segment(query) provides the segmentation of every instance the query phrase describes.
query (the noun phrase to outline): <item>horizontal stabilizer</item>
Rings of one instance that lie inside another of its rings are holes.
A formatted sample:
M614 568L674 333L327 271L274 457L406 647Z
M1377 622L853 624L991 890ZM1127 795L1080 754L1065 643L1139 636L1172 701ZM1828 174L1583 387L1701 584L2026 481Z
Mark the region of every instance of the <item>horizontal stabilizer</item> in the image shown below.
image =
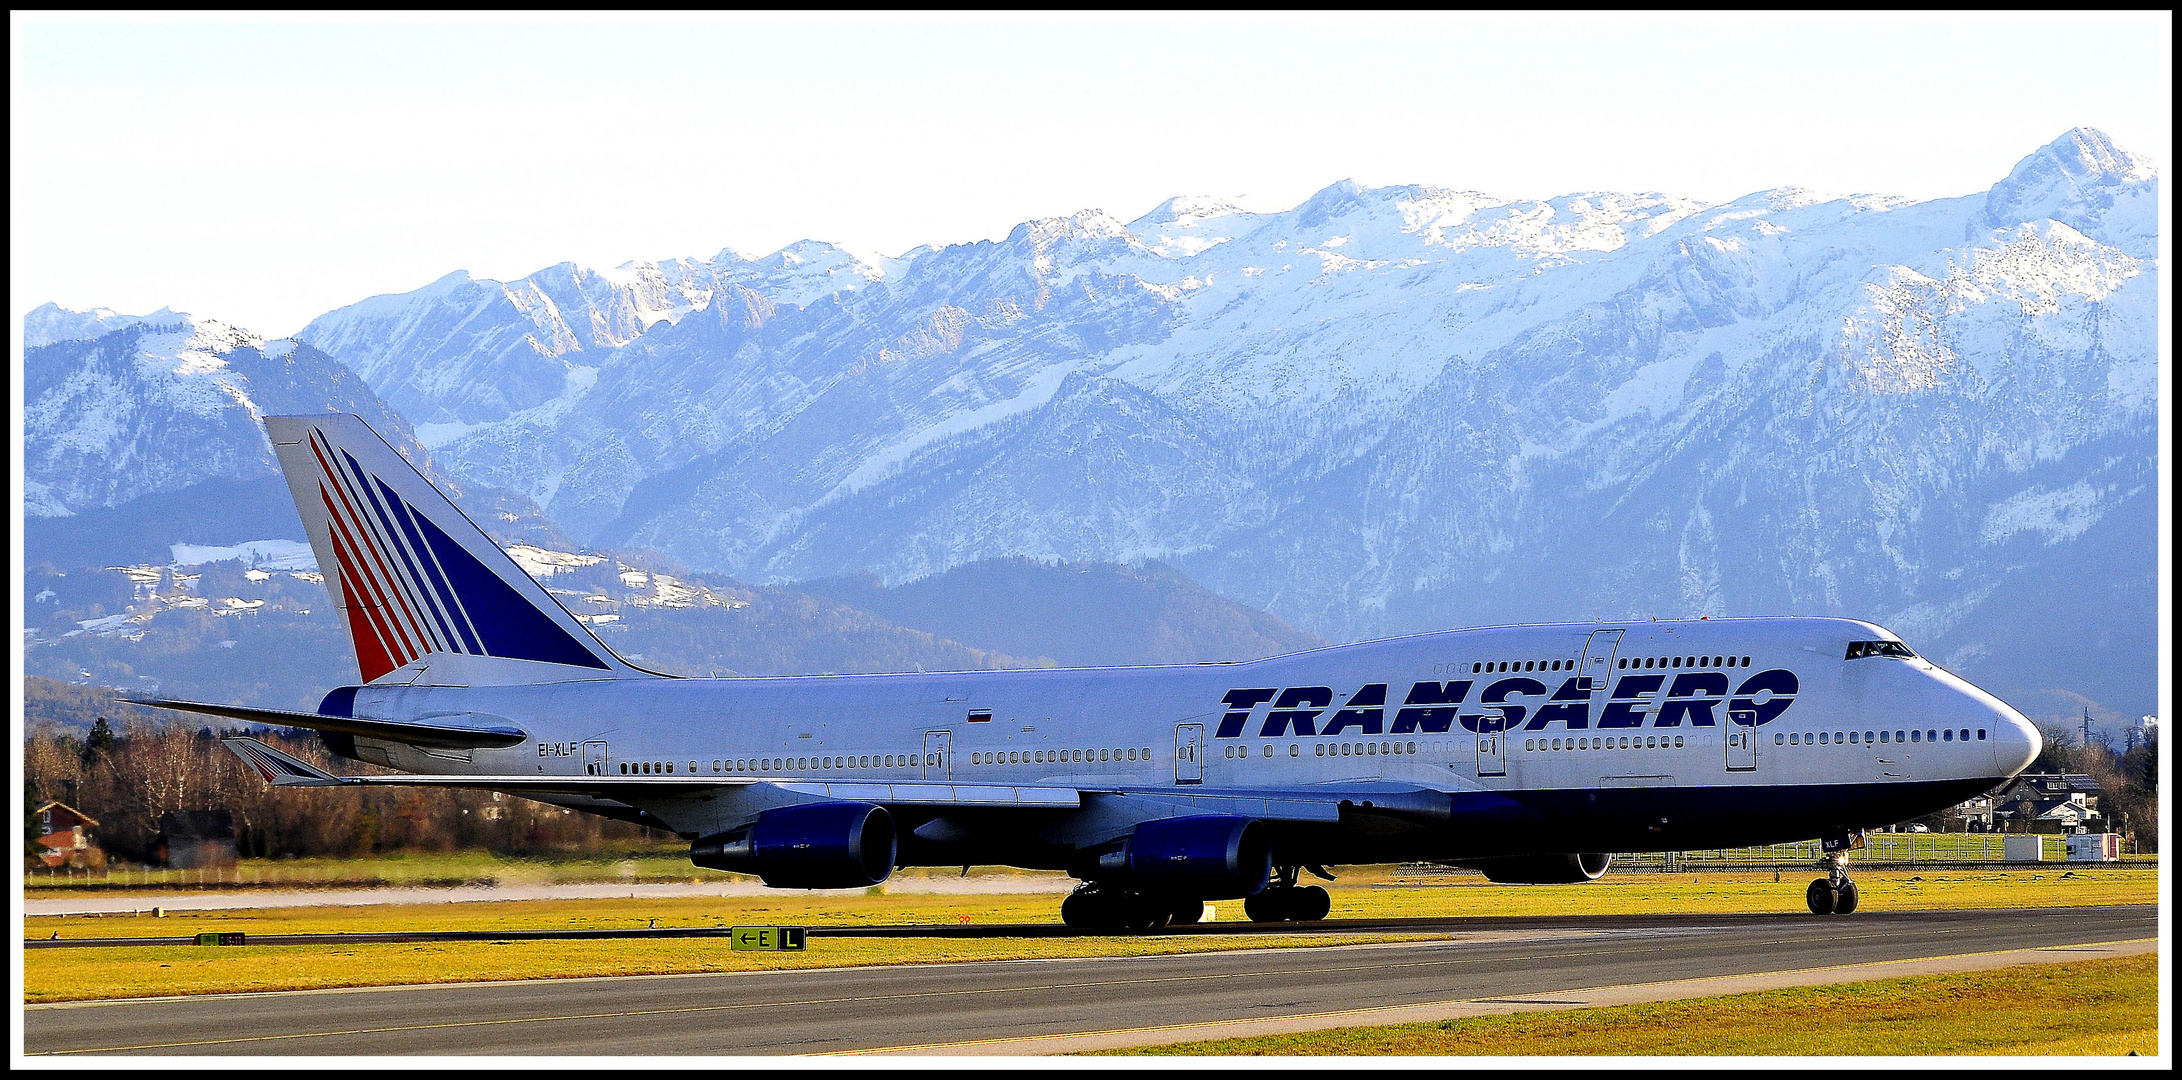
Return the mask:
M344 783L343 779L323 771L254 739L239 736L221 739L222 743L256 771L272 786L338 786Z
M473 725L432 724L325 715L231 705L168 700L123 698L133 704L212 715L272 726L319 730L435 748L503 748L528 740L528 732L503 720L485 720Z

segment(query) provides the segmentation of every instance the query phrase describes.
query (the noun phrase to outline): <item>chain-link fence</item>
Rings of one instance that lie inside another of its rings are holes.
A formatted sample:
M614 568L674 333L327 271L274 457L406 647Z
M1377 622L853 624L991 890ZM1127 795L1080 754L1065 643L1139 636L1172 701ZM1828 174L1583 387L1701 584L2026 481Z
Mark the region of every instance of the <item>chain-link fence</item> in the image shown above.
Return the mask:
M2028 860L2007 858L2005 841L2025 839L2020 835L1996 834L1883 833L1866 835L1866 846L1850 853L1851 868L1876 869L1909 869L1969 866L2041 865ZM1668 872L1801 870L1812 867L1824 853L1818 840L1796 843L1737 848L1666 852L1620 853L1613 856L1612 869L1617 872ZM2067 836L2040 833L2042 863L2067 862ZM2157 856L2125 854L2120 863L2075 864L2136 868L2157 868ZM1451 868L1434 863L1404 864L1399 872L1412 874L1456 872Z

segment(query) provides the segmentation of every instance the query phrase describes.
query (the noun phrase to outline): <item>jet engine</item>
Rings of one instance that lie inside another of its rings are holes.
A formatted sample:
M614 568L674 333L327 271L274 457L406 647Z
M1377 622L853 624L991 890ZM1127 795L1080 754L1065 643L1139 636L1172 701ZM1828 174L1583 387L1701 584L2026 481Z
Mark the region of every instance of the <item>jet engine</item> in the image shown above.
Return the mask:
M1608 853L1572 853L1473 860L1455 864L1479 870L1492 882L1504 884L1560 884L1579 883L1599 879L1607 870L1612 859Z
M890 814L880 806L862 803L824 802L778 808L765 812L746 828L693 841L689 857L695 865L715 869L757 874L769 887L814 889L859 888L879 884L891 875L897 848L896 830Z
M1257 820L1223 815L1210 815L1149 821L1138 826L1118 849L1099 856L1096 877L1139 891L1185 895L1196 899L1229 899L1253 895L1264 889L1270 874L1271 849L1264 825Z

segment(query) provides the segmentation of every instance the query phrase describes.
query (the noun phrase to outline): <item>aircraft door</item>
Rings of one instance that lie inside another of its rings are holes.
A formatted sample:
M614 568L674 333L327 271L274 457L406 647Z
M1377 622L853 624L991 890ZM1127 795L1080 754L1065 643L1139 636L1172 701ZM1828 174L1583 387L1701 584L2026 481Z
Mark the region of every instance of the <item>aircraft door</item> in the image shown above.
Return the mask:
M608 744L604 741L588 741L583 744L584 773L588 775L605 775L607 771L607 754Z
M1608 690L1615 656L1624 630L1595 630L1589 637L1579 674L1587 679L1587 689L1595 692Z
M1756 768L1756 748L1758 737L1755 712L1751 710L1741 710L1729 709L1729 722L1725 728L1726 738L1726 768L1730 771L1750 771Z
M1506 776L1505 759L1505 747L1506 733L1502 730L1506 719L1496 711L1490 711L1489 715L1479 718L1477 736L1477 772L1480 777Z
M1201 784L1203 771L1202 760L1202 749L1204 728L1202 724L1180 724L1176 730L1175 770L1176 784Z
M951 731L932 731L926 733L923 776L927 780L951 780Z

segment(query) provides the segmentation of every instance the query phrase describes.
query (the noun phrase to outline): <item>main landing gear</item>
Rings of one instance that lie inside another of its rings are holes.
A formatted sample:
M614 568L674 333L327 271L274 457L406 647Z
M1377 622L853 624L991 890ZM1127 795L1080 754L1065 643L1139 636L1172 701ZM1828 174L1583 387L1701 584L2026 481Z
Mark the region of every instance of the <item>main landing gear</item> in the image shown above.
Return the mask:
M1190 925L1202 919L1203 901L1194 898L1180 899L1135 892L1087 881L1062 901L1061 912L1064 924L1074 929L1108 933L1155 930L1169 925Z
M1818 868L1827 872L1827 877L1813 880L1807 890L1807 903L1813 915L1852 914L1858 906L1858 889L1848 873L1848 852L1864 845L1864 833L1858 831L1853 833L1843 833L1824 841L1824 855L1817 864Z
M1324 888L1315 885L1298 887L1299 866L1276 867L1273 879L1259 894L1244 899L1245 914L1254 922L1315 921L1324 919L1330 910L1330 896ZM1318 867L1312 867L1314 874L1326 880L1334 879Z
M1096 881L1086 881L1075 889L1060 905L1063 923L1073 929L1101 933L1140 932L1198 923L1202 917L1203 899L1139 892ZM1330 896L1321 886L1298 886L1300 866L1276 867L1265 889L1244 900L1244 910L1252 922L1315 921L1324 919L1330 911ZM1334 880L1324 869L1314 866L1308 869L1325 880Z

